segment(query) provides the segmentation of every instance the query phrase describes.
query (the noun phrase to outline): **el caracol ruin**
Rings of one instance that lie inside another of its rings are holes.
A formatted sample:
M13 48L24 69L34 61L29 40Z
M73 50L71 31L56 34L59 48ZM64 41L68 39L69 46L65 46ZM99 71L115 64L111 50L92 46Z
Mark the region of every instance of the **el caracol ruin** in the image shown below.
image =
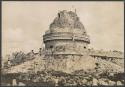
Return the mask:
M90 72L95 73L95 78L96 76L96 74L103 73L103 72L118 73L123 73L124 71L124 53L119 51L108 51L89 49L88 47L91 42L92 36L90 40L90 38L85 28L77 14L75 10L75 12L71 11L63 10L58 13L57 16L50 25L49 29L47 30L43 36L43 41L45 45L45 48L41 47L38 53L34 53L33 49L31 52L30 52L24 55L24 61L20 63L18 62L23 61L18 59L9 60L9 65L10 65L6 70L7 73L28 73L31 71L33 71L35 73L43 71L49 71L51 70L58 71L66 73L71 74L75 73L77 71L82 70L86 72L86 73L90 71ZM13 64L17 61L19 61L15 64ZM7 61L6 65L8 63Z
M47 31L46 32L44 36L43 35L43 40L45 44L45 57L51 60L51 58L54 62L54 58L57 62L57 60L61 60L59 64L60 64L64 61L62 60L66 60L65 62L66 64L62 65L60 65L60 67L64 67L64 65L65 65L65 68L69 67L71 68L66 70L74 69L73 68L79 69L86 68L87 68L86 64L85 63L86 60L89 61L93 60L94 57L94 60L99 59L115 62L117 60L121 63L119 63L121 66L123 59L123 53L119 52L112 52L96 51L88 49L88 44L90 44L90 38L86 31L84 26L80 21L79 17L77 16L76 12L63 10L64 11L60 11L57 16L54 20L50 25L50 29ZM94 66L93 63L90 63L88 67L89 69L92 64L92 68ZM86 59L88 58L86 57L92 57L90 58ZM71 66L73 62L73 66L70 67ZM69 62L66 63L66 61L67 61ZM49 65L47 66L52 66L50 65ZM81 65L80 63L81 61ZM88 61L87 63L89 63ZM57 64L56 62L55 64Z

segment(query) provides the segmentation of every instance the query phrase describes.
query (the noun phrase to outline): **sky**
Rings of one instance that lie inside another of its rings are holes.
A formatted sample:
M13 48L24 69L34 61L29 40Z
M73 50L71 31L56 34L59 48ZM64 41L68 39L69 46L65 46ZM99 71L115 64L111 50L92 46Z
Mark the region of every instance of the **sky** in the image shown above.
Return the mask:
M86 30L88 35L90 36L90 40L91 42L89 46L91 48L97 49L112 50L116 50L123 51L124 45L124 2L107 2L105 1L101 2L93 1L95 2L79 1L74 1L76 2L70 1L65 1L67 2L62 1L56 2L58 1L53 2L47 1L27 1L23 2L19 1L18 2L14 1L3 1L2 4L2 55L11 54L12 52L19 51L29 52L29 51L33 50L38 53L39 48L43 46L44 45L42 36L46 33L44 32L49 29L49 26L57 15L58 12L62 10L74 11L76 8L76 12L80 20L83 24Z

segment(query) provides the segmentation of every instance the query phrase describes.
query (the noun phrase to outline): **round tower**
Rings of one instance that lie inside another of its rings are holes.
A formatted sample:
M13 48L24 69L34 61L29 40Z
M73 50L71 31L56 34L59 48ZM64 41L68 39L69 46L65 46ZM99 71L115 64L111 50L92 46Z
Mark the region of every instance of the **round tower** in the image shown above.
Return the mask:
M64 11L60 11L57 16L54 20L50 25L50 29L44 33L46 34L43 35L43 40L45 44L46 54L47 55L83 55L84 53L87 49L87 45L90 44L90 40L83 25L80 21L79 18L75 12L71 11L62 10Z

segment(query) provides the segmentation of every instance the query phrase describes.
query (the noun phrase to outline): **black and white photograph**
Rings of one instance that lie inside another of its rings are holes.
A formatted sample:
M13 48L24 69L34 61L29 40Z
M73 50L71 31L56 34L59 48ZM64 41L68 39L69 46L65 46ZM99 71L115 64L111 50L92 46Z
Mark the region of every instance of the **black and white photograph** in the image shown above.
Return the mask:
M46 86L50 87L55 86L88 86L124 86L125 73L124 70L124 1L2 1L2 11L1 16L2 24L1 22L2 27L1 31L2 35L2 41L1 39L2 47L2 53L1 62L2 66L1 73L1 86L40 86L44 87Z

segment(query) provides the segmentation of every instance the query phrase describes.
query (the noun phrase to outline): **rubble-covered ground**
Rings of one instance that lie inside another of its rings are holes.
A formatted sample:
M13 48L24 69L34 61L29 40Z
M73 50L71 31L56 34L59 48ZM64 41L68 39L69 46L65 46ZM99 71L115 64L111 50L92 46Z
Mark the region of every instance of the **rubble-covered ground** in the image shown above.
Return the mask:
M76 71L69 74L70 73L65 73L60 71L48 70L42 70L44 71L40 71L35 73L30 72L32 73L20 73L20 75L17 79L18 83L19 82L18 84L20 87L22 82L24 84L22 85L33 86L41 86L39 85L46 86L56 86L54 85L59 86L84 86L99 85L97 86L104 85L102 86L107 85L113 86L118 85L125 85L123 84L124 82L124 77L123 73L114 73L114 75L110 74L111 73L105 72L100 73L93 71L95 70L86 70L88 71L80 70Z
M35 56L35 58L31 60L25 62L21 64L14 66L11 67L6 70L7 73L18 73L21 75L16 79L19 79L19 81L26 85L47 85L62 85L66 86L83 85L123 85L124 80L124 68L116 64L109 61L104 60L100 59L94 59L93 57L87 56L83 56L83 58L77 58L73 57L69 58L64 58L56 59L52 58L50 59L46 58L42 55L43 56Z

